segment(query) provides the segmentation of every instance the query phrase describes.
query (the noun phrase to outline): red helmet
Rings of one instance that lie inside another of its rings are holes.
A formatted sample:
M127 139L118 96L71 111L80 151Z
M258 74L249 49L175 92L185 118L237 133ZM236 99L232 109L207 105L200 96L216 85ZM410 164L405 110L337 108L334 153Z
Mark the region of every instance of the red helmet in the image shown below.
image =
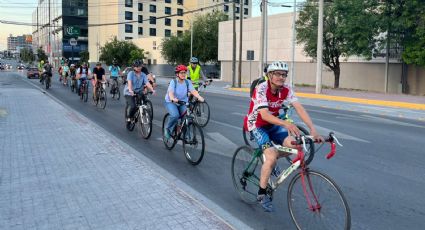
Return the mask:
M175 73L178 73L182 71L187 71L187 67L184 65L178 65L175 69Z

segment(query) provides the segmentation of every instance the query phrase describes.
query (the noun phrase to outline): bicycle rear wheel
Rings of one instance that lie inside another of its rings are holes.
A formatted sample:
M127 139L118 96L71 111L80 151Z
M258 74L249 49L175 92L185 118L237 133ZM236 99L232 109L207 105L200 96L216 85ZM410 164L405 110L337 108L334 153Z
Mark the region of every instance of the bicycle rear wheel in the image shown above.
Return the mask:
M152 120L148 111L145 110L147 109L139 109L139 113L141 113L141 115L139 121L139 129L141 134L144 139L148 139L151 135L152 131Z
M104 89L100 89L99 91L98 98L98 106L103 109L105 109L107 101L107 97L106 92Z
M153 119L153 107L152 103L149 99L145 99L145 103L147 107L147 111L149 112L151 118Z
M330 177L322 173L307 169L304 173L301 172L293 177L289 185L287 196L289 212L295 225L299 229L351 229L351 217L349 208L346 200L341 190Z
M186 159L193 165L197 165L202 161L204 154L205 148L205 144L203 132L201 128L198 124L194 123L190 123L190 124L183 128L183 149Z
M242 200L248 204L252 204L257 203L257 192L259 187L260 179L260 173L262 165L262 159L259 157L255 157L255 150L248 146L240 146L235 152L233 156L231 169L232 173L233 183Z
M88 100L88 85L86 82L83 89L83 96L84 102L87 102Z
M306 140L306 145L307 151L304 152L305 156L305 164L308 165L310 164L314 157L315 149L315 145L313 141L309 139ZM310 135L309 131L305 128L303 126L297 125L296 125L299 130L300 130L302 135ZM286 158L289 163L292 164L292 159L288 156Z
M121 99L120 98L120 90L118 86L116 84L114 91L115 91L113 95L114 95L117 100Z
M251 147L253 148L257 148L258 146L258 145L252 133L247 130L243 127L242 128L242 133L244 141L246 145Z
M165 138L165 128L169 121L169 118L170 116L168 112L164 117L163 119L162 130L162 136L165 147L169 150L173 149L177 142L177 138L176 129L174 129L174 131L170 138L168 139Z
M210 117L210 109L208 104L206 101L202 102L197 101L194 106L193 114L195 115L195 121L200 127L204 127L208 124Z

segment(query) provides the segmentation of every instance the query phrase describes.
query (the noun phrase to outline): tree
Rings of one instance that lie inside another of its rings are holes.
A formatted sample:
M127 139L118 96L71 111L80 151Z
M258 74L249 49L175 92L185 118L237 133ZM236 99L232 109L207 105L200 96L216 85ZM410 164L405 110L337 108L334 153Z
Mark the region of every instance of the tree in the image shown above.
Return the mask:
M32 50L32 49L27 48L23 48L22 50L21 48L20 55L20 59L26 63L32 64L35 60L35 56Z
M144 58L144 50L142 49L133 49L135 50L131 50L130 55L130 57L129 62L132 63L136 60L143 60Z
M326 2L324 9L323 36L323 63L334 72L334 88L339 88L340 70L340 58L343 57L347 58L354 55L361 56L367 59L371 59L373 51L376 45L376 39L379 33L379 23L378 4L377 0L335 0L331 2ZM311 0L307 0L300 11L299 18L296 23L297 37L297 43L304 45L304 52L311 57L316 58L317 54L317 36L318 14L318 8L317 1Z
M83 63L85 63L83 62L87 63L89 59L89 52L87 50L83 50L85 51L81 51L79 54L80 56L80 62Z
M193 23L193 56L196 56L202 63L209 62L217 63L218 58L218 28L219 22L227 20L227 16L222 12L217 11L215 12L209 13L197 16ZM163 39L161 53L165 60L171 65L188 63L190 59L190 31L186 31L181 35L174 35L168 38Z
M137 47L136 45L129 41L118 41L117 37L114 37L111 41L106 43L103 47L100 48L101 52L100 56L100 60L105 62L107 65L111 65L114 58L116 59L118 64L122 66L130 65L131 63L132 58L129 54L133 51L133 55L137 55L138 59L144 59L144 50Z
M38 61L44 60L43 61L49 60L48 59L48 57L44 51L43 47L41 45L37 50L37 57Z

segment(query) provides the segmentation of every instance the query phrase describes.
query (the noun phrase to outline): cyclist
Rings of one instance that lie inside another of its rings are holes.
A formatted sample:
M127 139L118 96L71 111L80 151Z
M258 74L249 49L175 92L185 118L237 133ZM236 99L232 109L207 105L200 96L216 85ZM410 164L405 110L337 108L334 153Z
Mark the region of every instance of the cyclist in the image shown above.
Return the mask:
M199 86L199 78L202 77L202 79L206 84L207 86L209 83L205 75L202 70L198 60L196 57L192 57L190 60L190 65L186 67L189 70L187 74L187 79L191 80L193 85L196 90L198 90Z
M170 115L169 123L165 126L164 135L166 139L170 138L176 124L181 114L186 111L186 105L177 105L176 102L181 101L188 102L188 92L195 96L199 101L203 102L205 98L201 97L190 81L186 79L187 69L186 65L178 65L175 69L176 79L173 79L169 84L167 92L165 96L165 106L167 110Z
M42 76L44 64L44 60L41 60L38 65L38 69L39 73L40 82L42 82L42 77L44 76Z
M68 66L68 64L66 61L63 66L61 68L61 76L62 74L63 85L67 85L67 78L69 74L69 70L70 70Z
M47 77L51 78L52 76L53 67L50 64L48 60L47 59L43 67L42 80L42 82L47 79L44 78Z
M117 60L114 58L111 66L109 66L110 76L110 77L112 81L111 85L112 85L111 89L110 90L110 94L114 93L112 91L114 88L115 84L119 83L118 82L117 80L120 75L121 71L120 68L117 63ZM117 86L118 88L118 85Z
M142 92L145 85L155 94L155 91L152 86L149 82L146 75L141 71L142 65L142 60L135 60L132 65L134 71L130 71L127 76L127 83L124 88L124 94L126 101L126 122L128 128L134 115L136 106L136 100L135 95L139 95L143 96Z
M71 64L69 70L69 75L71 78L71 85L74 85L74 87L76 87L75 84L76 76L76 68L75 64Z
M265 211L272 212L273 208L271 201L271 197L267 194L266 189L267 183L278 158L285 156L287 154L280 154L276 149L272 147L271 140L277 144L281 144L287 147L293 147L290 142L294 140L294 136L300 136L300 130L292 123L277 118L280 108L285 100L292 104L300 118L309 128L314 139L318 141L323 141L323 137L319 136L307 112L297 99L292 89L289 85L285 84L288 72L288 64L277 60L267 67L267 74L268 80L258 85L254 90L250 105L249 112L245 120L248 130L252 132L257 142L258 146L262 148L265 159L261 169L260 184L257 199L260 203ZM274 172L274 174L279 174L279 172Z
M92 82L93 90L93 98L96 99L97 99L96 90L96 86L99 86L97 85L102 83L100 82L105 82L106 80L105 71L103 68L101 63L99 62L97 62L96 65L95 69L94 67L92 72L93 74Z
M83 80L88 80L88 78L91 74L91 72L89 68L88 67L86 62L84 62L77 70L78 87L78 91Z

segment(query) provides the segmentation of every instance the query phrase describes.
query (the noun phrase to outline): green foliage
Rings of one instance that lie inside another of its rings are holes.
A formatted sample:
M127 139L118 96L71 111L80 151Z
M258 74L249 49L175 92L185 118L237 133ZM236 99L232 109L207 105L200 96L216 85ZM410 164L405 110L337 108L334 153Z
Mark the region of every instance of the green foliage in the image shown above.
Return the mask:
M193 56L196 56L202 63L209 62L216 63L218 58L218 28L219 22L227 20L227 15L219 11L198 16L194 19L193 26ZM190 31L185 31L181 36L174 35L163 40L162 45L161 54L168 63L173 65L180 64L187 64L190 59L190 39L191 35Z
M132 63L136 60L143 60L144 58L144 50L142 49L135 49L130 51L130 57L129 62Z
M143 49L138 48L136 45L129 41L119 41L115 36L111 41L106 43L103 47L100 48L101 51L99 59L104 62L108 65L111 65L114 58L117 60L118 65L123 66L127 66L131 64L132 58L135 58L143 60L144 58L144 53ZM132 50L134 56L131 56Z
M340 63L339 61L340 57L347 57L355 55L364 57L370 59L376 43L376 37L378 36L380 23L379 16L377 12L378 4L377 0L335 0L331 2L326 2L324 9L323 36L323 63L334 72L335 80L334 87L339 88ZM296 23L297 37L297 42L303 44L305 53L311 57L316 58L317 54L318 8L317 1L311 0L307 0L300 11L299 18Z
M25 48L20 51L20 59L26 63L32 64L35 60L35 56L32 50L32 49Z
M80 57L80 62L82 63L86 62L84 63L88 63L89 57L89 53L86 49L85 51L82 51L79 53Z
M38 61L42 61L40 60L47 61L48 59L48 57L44 51L41 45L37 50L37 57Z

